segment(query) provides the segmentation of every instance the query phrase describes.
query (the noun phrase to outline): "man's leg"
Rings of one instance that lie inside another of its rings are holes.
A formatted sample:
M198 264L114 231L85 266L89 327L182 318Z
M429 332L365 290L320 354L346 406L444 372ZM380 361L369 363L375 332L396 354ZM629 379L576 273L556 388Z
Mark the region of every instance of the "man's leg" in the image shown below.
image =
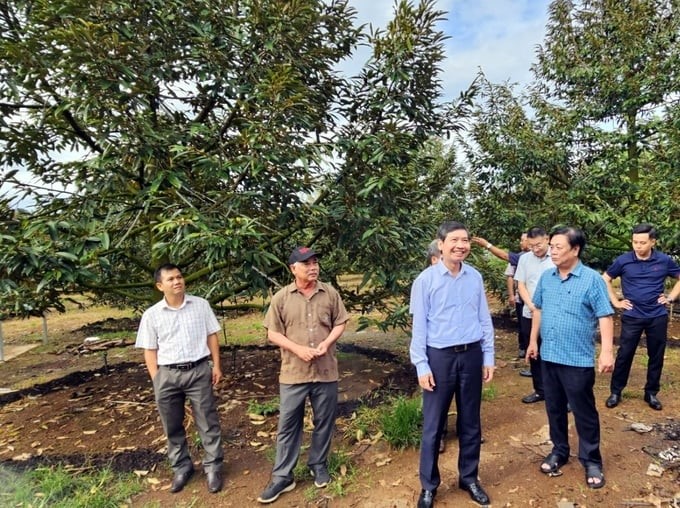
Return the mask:
M591 367L582 367L560 366L560 378L573 412L577 432L579 439L579 460L585 467L589 464L602 465L602 457L600 451L600 429L599 416L596 408L593 390L595 379L595 369Z
M453 367L457 374L458 380L455 391L456 403L458 414L456 425L459 444L458 468L459 472L459 484L466 485L477 481L481 446L481 420L480 416L481 404L483 354L479 343L470 350L456 354Z
M309 383L301 384L280 384L280 410L277 437L276 456L275 463L272 473L272 481L293 480L293 471L298 459L302 439L305 401L309 390Z
M184 424L185 409L184 411L185 397L180 381L181 371L160 367L153 381L156 401L161 421L167 438L168 454L168 459L175 474L182 473L187 473L193 469L193 464L189 453Z
M568 439L568 412L567 408L568 398L562 383L562 377L559 370L564 366L550 362L543 361L541 364L543 371L543 384L545 396L545 406L548 419L550 437L553 444L553 448L552 452L563 459L569 459L570 449Z
M515 304L516 313L518 322L518 341L519 351L523 351L525 352L528 347L529 341L529 333L522 327L521 322L524 303L520 301Z
M619 346L616 357L615 365L610 384L610 390L612 394L620 395L627 384L632 364L635 354L644 326L644 320L625 316L621 316L621 332L619 340Z
M442 425L447 415L453 394L453 386L457 380L452 375L451 369L453 358L451 348L441 349L436 349L428 347L427 351L429 363L436 385L435 391L423 391L423 426L421 443L419 472L422 488L429 491L435 491L441 482L438 466L438 454Z
M660 382L664 361L664 357L667 340L668 315L664 315L650 320L650 322L645 331L648 355L648 359L647 378L645 388L645 394L656 395L660 389Z
M311 467L318 465L327 466L327 458L330 450L333 433L335 428L338 394L338 382L329 382L327 383L313 383L310 392L310 399L313 412L313 420L314 428L308 456L308 465Z
M222 448L221 431L212 384L212 369L209 362L205 362L186 373L191 377L187 382L186 395L192 405L195 424L200 436L204 452L203 466L205 472L221 472L224 454Z

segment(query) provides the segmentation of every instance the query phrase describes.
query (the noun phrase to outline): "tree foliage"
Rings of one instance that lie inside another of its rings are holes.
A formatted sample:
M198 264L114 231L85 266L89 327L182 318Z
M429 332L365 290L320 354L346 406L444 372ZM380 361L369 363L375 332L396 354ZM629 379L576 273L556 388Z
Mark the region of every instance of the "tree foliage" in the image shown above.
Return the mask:
M352 305L396 310L389 324L403 323L405 289L434 228L427 197L445 188L458 174L454 163L437 168L425 147L432 138L458 130L470 104L469 93L455 103L443 103L439 76L445 36L436 28L443 17L432 1L396 3L392 22L383 30L369 32L355 24L355 11L343 0L94 0L5 0L0 7L0 165L16 199L28 206L3 234L0 257L6 289L22 279L35 297L44 289L55 290L48 302L58 307L61 296L79 290L106 301L142 307L155 298L151 282L154 268L169 260L183 268L193 291L217 302L241 303L289 281L284 260L295 244L308 244L323 251L324 276L336 281L340 273L357 272L365 276L359 287L342 289ZM338 64L351 57L359 44L368 45L373 53L357 76L340 75Z
M591 242L590 262L603 266L629 244L631 227L638 222L651 222L661 230L663 248L680 253L680 238L676 220L680 215L679 172L675 156L679 81L677 70L680 57L680 4L676 1L652 0L617 1L611 0L568 1L556 0L551 4L545 40L537 50L537 60L533 67L534 80L528 89L516 94L514 85L485 83L477 105L475 126L466 149L476 176L476 218L494 234L509 241L519 233L515 225L523 222L520 230L538 223L547 227L568 223L585 229Z

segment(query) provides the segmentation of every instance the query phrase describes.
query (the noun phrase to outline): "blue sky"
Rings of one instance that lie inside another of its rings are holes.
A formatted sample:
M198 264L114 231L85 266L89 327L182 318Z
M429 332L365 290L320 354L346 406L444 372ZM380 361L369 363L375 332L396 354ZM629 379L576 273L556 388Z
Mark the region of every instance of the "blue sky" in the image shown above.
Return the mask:
M451 38L447 40L447 59L443 67L443 82L447 99L455 98L467 87L481 69L492 82L515 82L521 85L527 84L531 79L530 66L535 60L536 46L542 43L545 32L549 0L436 0L437 8L447 13L447 21L440 27ZM395 0L349 0L357 10L359 23L371 23L376 27L384 27L392 16Z

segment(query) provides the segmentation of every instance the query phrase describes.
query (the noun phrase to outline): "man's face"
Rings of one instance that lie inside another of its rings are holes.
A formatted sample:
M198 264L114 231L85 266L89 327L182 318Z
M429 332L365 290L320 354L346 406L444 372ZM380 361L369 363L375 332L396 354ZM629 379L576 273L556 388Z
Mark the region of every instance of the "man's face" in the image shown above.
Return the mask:
M529 251L528 242L528 237L526 233L523 233L520 238L520 251L525 252Z
M439 240L438 244L444 261L450 263L458 263L464 260L468 255L471 248L468 232L464 229L460 229L449 232L444 240Z
M532 253L538 257L543 257L547 252L549 246L548 243L548 236L540 236L533 238L527 238L527 244L528 248Z
M304 261L297 262L291 265L291 270L296 280L301 283L306 283L318 280L319 274L319 262L317 256L312 256L312 257Z
M156 283L157 288L166 296L174 296L183 294L185 290L185 280L180 270L176 269L170 270L161 270L161 280Z
M649 238L649 233L640 233L632 235L632 246L635 253L638 258L642 258L644 259L650 256L652 249L656 243L656 239Z
M568 239L566 235L554 235L550 241L551 261L559 268L569 268L576 264L578 260L579 248L570 246Z

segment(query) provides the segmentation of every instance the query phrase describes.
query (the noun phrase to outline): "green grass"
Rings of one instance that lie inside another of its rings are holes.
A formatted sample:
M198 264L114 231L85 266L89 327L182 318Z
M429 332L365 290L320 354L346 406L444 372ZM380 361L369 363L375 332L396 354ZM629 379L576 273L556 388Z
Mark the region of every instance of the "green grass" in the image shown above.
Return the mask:
M255 414L263 416L268 416L276 414L279 411L280 401L279 397L275 397L265 402L259 402L256 400L250 400L248 404L247 413L251 414Z
M497 396L497 391L495 386L493 383L486 385L483 387L482 394L482 401L490 401L494 400Z
M344 434L346 438L361 440L365 438L376 439L379 435L394 448L401 449L412 447L416 447L420 445L422 429L422 400L420 396L410 398L400 396L393 398L390 402L375 408L361 406L349 423Z
M59 465L58 467L42 467L21 475L5 470L0 470L0 480L10 487L9 491L1 491L0 506L24 506L34 508L116 508L129 503L131 496L144 490L140 479L130 474L117 474L108 469L89 472L72 472Z

